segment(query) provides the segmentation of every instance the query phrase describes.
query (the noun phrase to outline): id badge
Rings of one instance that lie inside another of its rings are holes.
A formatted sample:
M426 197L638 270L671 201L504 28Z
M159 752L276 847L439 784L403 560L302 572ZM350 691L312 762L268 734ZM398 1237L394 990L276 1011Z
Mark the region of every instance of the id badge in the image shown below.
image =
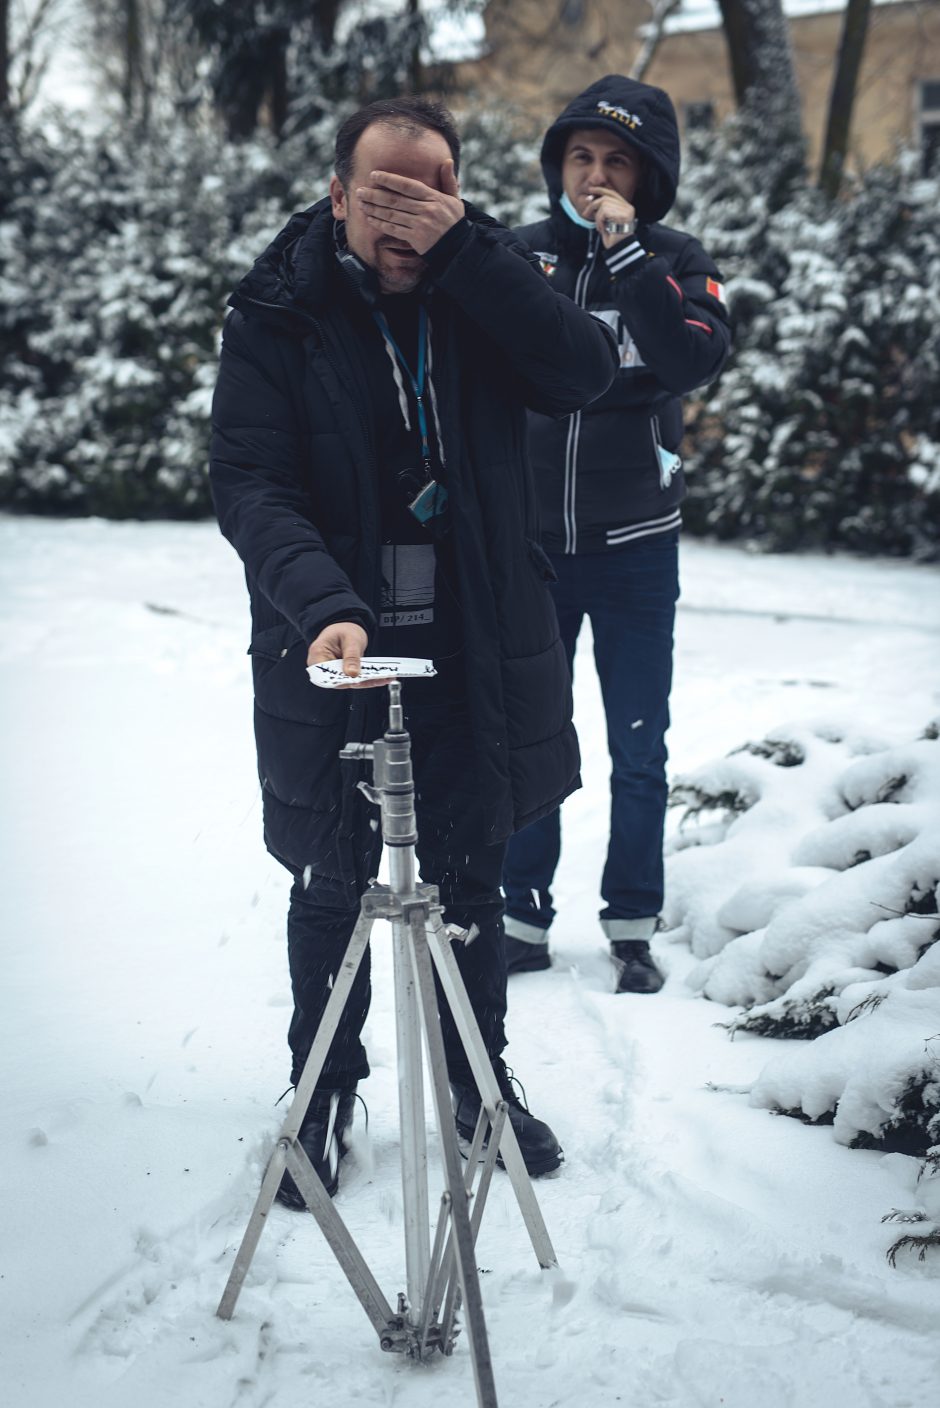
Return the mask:
M445 487L432 479L426 484L408 505L410 511L419 522L426 526L429 522L444 513L447 503L447 491Z

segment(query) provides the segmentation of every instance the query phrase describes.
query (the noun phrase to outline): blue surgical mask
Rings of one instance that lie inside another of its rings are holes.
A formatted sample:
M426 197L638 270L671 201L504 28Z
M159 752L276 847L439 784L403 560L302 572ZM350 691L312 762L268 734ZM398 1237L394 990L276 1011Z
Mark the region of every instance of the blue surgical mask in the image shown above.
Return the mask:
M575 225L587 230L592 230L596 229L594 221L585 218L580 215L568 197L567 193L563 193L560 199L560 205L564 212Z

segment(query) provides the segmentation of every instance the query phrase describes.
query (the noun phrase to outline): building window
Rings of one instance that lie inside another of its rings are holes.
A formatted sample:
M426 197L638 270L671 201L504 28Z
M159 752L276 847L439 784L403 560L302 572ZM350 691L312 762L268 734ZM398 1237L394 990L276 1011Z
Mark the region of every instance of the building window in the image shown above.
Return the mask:
M940 175L940 80L928 80L920 83L919 88L918 136L924 174Z
M686 131L701 130L711 130L715 124L715 115L713 102L707 101L701 101L687 102L683 104L684 127Z

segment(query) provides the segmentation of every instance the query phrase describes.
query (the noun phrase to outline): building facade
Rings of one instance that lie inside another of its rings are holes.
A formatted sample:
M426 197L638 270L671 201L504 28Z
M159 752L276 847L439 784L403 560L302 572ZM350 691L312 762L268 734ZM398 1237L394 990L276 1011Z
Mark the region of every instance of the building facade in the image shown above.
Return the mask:
M544 123L574 94L605 72L629 73L643 45L643 28L651 14L649 0L490 0L485 10L486 42L483 57L461 67L461 82L498 96ZM860 169L891 156L901 144L920 148L926 169L940 166L940 0L875 0L854 107L848 164ZM695 15L678 14L660 41L643 79L667 89L675 102L683 130L719 122L735 109L725 39L717 9L710 12L703 5ZM820 154L845 7L826 8L832 0L785 0L810 161L815 166Z

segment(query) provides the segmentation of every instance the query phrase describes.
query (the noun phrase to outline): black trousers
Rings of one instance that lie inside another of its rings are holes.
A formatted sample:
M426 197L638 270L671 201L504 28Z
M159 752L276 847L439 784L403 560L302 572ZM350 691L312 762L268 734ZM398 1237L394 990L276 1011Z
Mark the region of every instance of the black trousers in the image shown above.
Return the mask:
M403 684L406 727L411 735L418 833L417 854L421 881L438 886L446 920L468 929L475 923L480 932L470 945L457 944L454 951L487 1050L493 1058L505 1048L506 972L500 883L506 844L488 840L489 821L477 788L472 737L458 682L447 675ZM294 1010L289 1032L293 1084L299 1079L360 911L340 901L341 888L314 873L305 885L304 876L296 876L291 892L287 930ZM361 1035L371 999L370 954L366 951L318 1083L322 1087L345 1088L366 1077L370 1071ZM465 1081L471 1077L456 1028L443 995L438 993L450 1077ZM376 829L365 873L377 874L382 848L381 835ZM368 807L376 820L379 811Z

